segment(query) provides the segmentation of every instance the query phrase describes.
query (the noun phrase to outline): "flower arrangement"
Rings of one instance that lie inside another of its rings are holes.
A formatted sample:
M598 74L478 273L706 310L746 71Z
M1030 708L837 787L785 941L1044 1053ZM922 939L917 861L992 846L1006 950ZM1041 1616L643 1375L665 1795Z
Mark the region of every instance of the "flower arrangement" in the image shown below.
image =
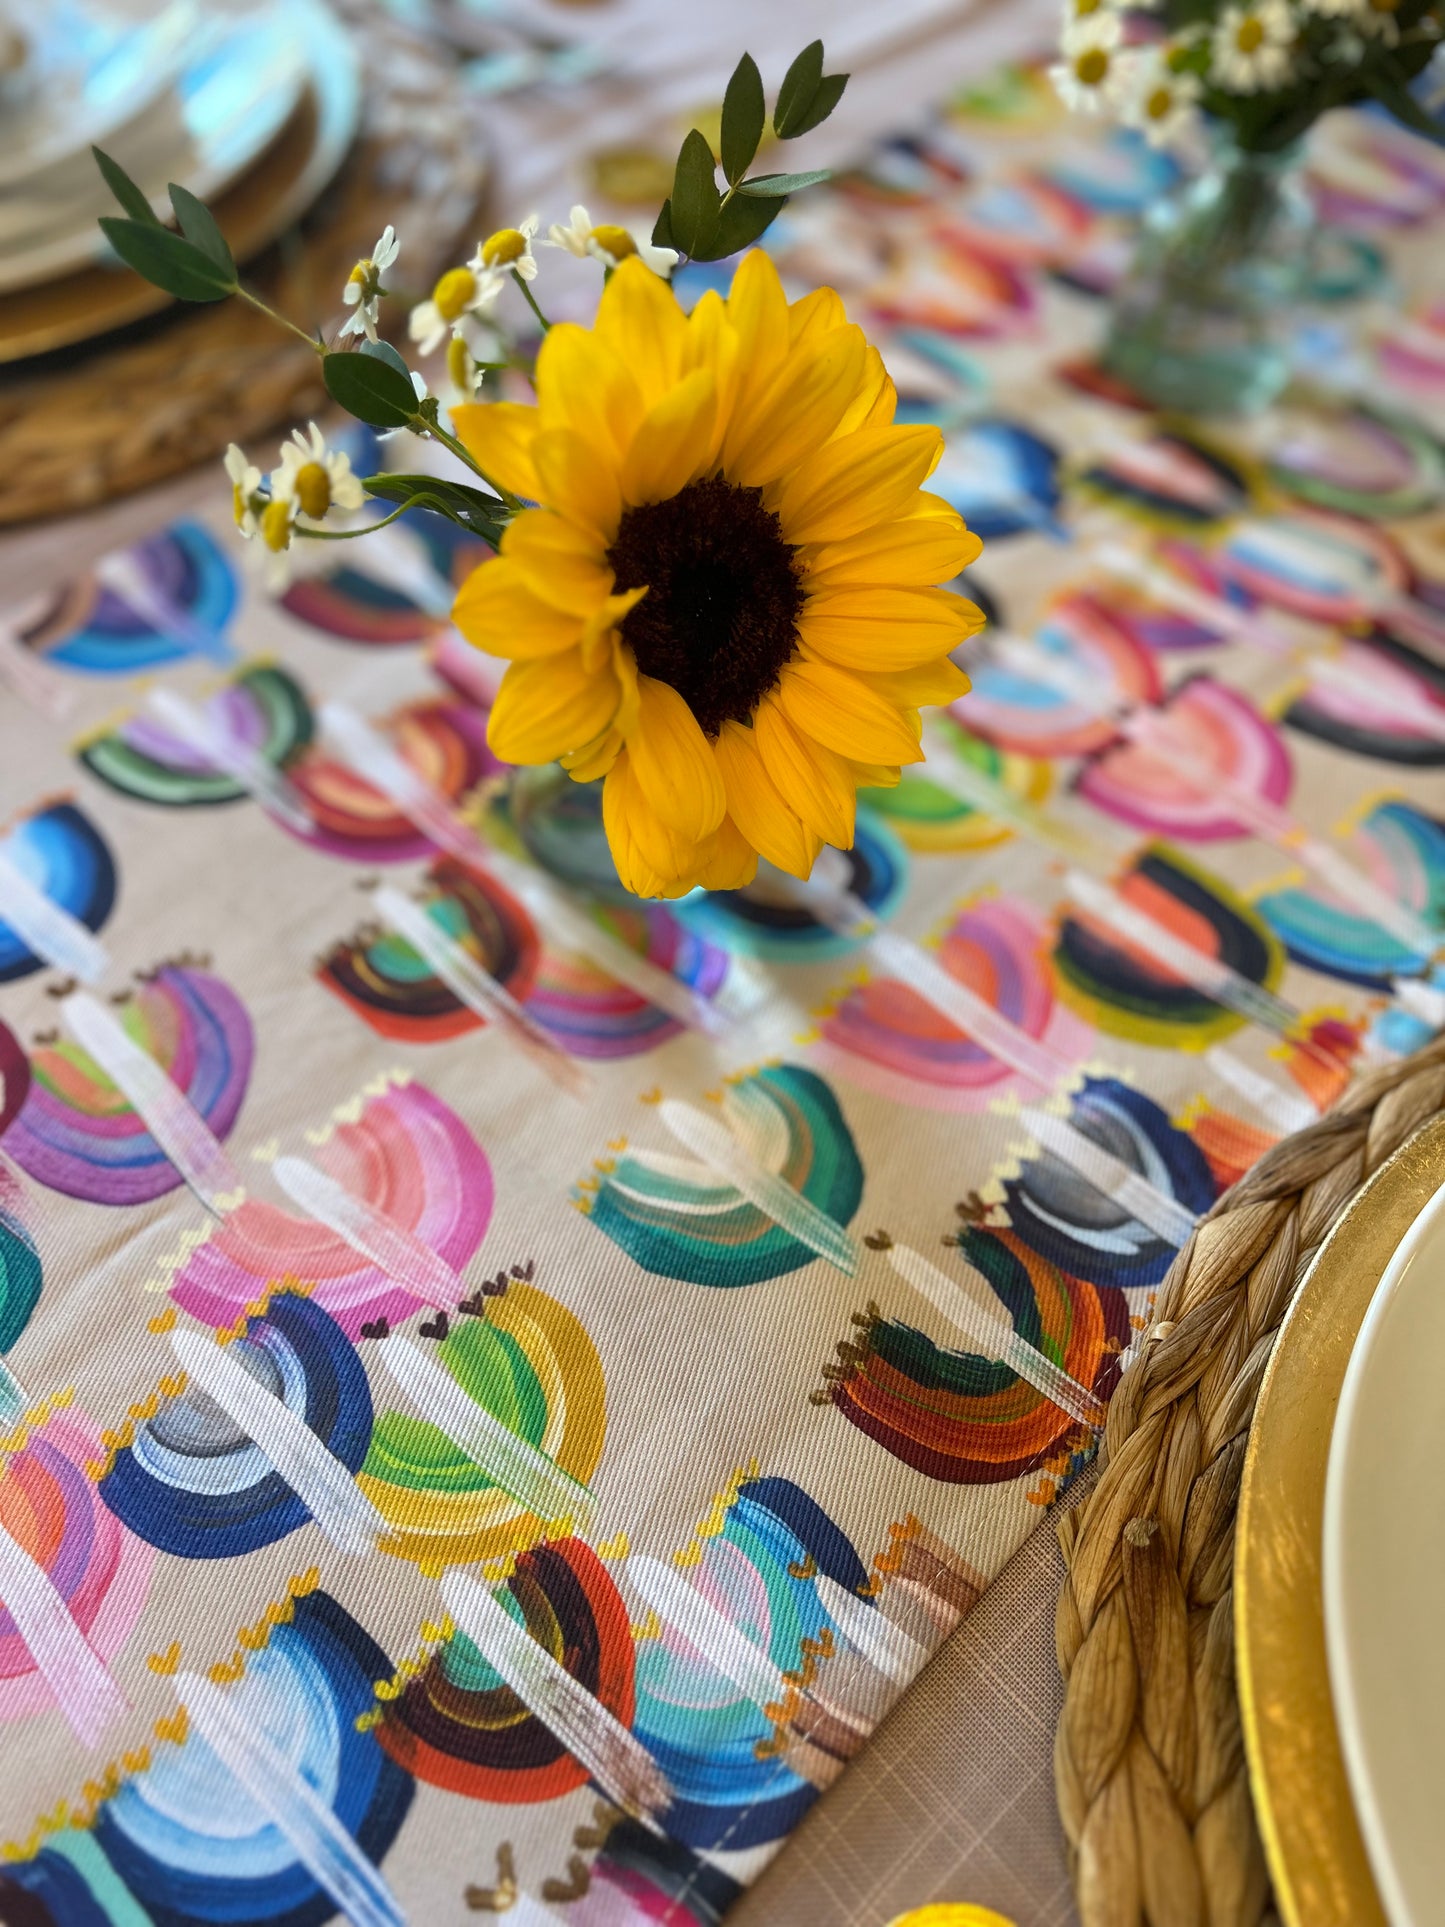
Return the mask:
M497 551L462 584L453 615L466 638L508 662L488 726L494 752L510 764L560 763L576 781L603 780L601 814L623 885L642 897L747 885L760 858L805 878L824 844L851 846L857 788L898 782L902 766L922 761L920 706L952 702L969 688L949 653L983 622L976 606L943 588L981 549L951 506L922 488L943 450L937 428L894 424L895 392L879 355L828 288L790 303L766 254L745 253L725 298L709 290L685 313L668 279L679 262L723 260L756 242L794 194L827 177L821 172L749 176L768 117L760 72L744 54L725 91L718 155L695 128L681 145L671 193L649 235L593 221L580 205L540 241L536 215L493 233L410 310L407 333L421 359L444 354L447 405L382 335L380 319L400 245L390 226L341 291L348 314L333 343L272 315L316 350L331 399L372 428L420 434L450 452L467 479L387 472L360 477L315 427L294 434L268 478L234 445L226 456L238 530L283 566L296 541L357 539L408 511L436 512L483 538ZM101 222L118 255L181 300L243 299L272 314L243 284L216 221L194 196L172 187L173 231L109 157L96 155L124 214ZM784 142L819 126L841 99L847 75L828 75L816 40L790 66L773 105L772 132ZM546 246L597 262L604 280L593 326L549 323L535 291ZM532 357L500 314L510 286L540 344ZM506 372L530 382L536 403L490 397ZM367 500L388 505L383 517L355 521Z
M1241 150L1266 153L1290 147L1328 108L1374 99L1406 125L1434 140L1445 138L1445 125L1432 117L1410 88L1434 55L1445 31L1443 0L1068 0L1058 61L1049 71L1063 100L1074 110L1112 112L1156 145L1172 145L1188 135L1204 114L1228 126Z

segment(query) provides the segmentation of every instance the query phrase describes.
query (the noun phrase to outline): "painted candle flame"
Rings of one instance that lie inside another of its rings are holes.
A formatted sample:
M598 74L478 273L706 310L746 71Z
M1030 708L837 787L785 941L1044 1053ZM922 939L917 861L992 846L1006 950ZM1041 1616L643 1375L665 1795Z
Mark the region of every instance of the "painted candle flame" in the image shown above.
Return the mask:
M75 992L62 1001L62 1015L71 1033L127 1099L162 1151L200 1202L217 1217L224 1215L225 1201L244 1191L243 1181L229 1157L204 1120L158 1064L127 1032L111 1013L86 992Z
M519 1505L550 1525L570 1517L576 1530L584 1530L596 1507L589 1489L560 1468L549 1456L510 1429L470 1397L441 1365L405 1335L394 1333L377 1346L377 1357L418 1410Z
M896 1271L923 1296L966 1341L969 1348L992 1363L1006 1365L1069 1416L1096 1429L1103 1424L1104 1410L1096 1397L1017 1333L1004 1305L985 1276L965 1261L960 1278L947 1275L907 1245L892 1245L886 1255Z
M0 918L36 956L48 965L84 982L95 982L108 969L109 959L103 943L81 922L53 900L12 859L7 850L8 838L0 844Z
M519 1624L470 1572L451 1567L442 1578L442 1598L454 1622L525 1705L580 1762L605 1795L657 1833L655 1819L671 1802L672 1790L653 1757L634 1735Z
M724 1124L677 1100L665 1100L659 1108L660 1119L676 1140L717 1175L731 1183L741 1195L785 1231L849 1277L858 1269L858 1248L850 1233L782 1178L753 1159L737 1143Z
M355 1195L308 1160L289 1155L277 1156L271 1168L280 1187L299 1209L328 1229L405 1290L435 1307L451 1310L465 1294L460 1277L433 1248L406 1227Z
M389 1529L381 1513L361 1491L351 1473L285 1403L259 1383L222 1346L193 1332L176 1327L170 1335L175 1354L195 1387L209 1396L253 1442L308 1509L327 1538L343 1553L362 1554L372 1551Z
M383 1879L339 1819L292 1763L274 1746L254 1721L244 1716L220 1687L196 1673L181 1671L174 1676L174 1688L192 1726L256 1806L263 1811L292 1848L298 1860L353 1927L406 1927L406 1918Z

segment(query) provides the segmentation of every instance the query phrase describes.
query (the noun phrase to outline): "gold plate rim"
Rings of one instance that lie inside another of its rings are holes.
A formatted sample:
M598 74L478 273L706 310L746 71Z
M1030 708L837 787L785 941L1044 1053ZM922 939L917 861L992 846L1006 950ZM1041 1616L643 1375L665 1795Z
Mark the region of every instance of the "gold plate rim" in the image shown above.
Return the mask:
M1358 1330L1398 1244L1445 1178L1445 1119L1436 1119L1403 1145L1361 1189L1315 1255L1281 1329L1260 1390L1242 1472L1235 1559L1235 1625L1241 1718L1254 1802L1280 1914L1289 1927L1387 1927L1354 1811L1336 1729L1326 1656L1322 1584L1322 1526L1329 1440L1343 1380Z

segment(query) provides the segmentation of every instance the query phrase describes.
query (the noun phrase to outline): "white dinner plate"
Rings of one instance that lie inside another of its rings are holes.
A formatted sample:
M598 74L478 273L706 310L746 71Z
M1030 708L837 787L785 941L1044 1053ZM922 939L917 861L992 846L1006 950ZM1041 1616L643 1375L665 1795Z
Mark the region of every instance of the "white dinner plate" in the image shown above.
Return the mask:
M1436 1506L1445 1451L1445 1191L1442 1187L1417 1218L1381 1280L1350 1358L1331 1439L1323 1527L1323 1590L1330 1679L1343 1756L1366 1848L1391 1927L1435 1927L1445 1916L1445 1638L1445 1535Z
M311 47L322 8L280 0L260 0L259 4L207 10L190 39L185 58L167 86L107 137L110 152L147 194L159 214L169 219L166 184L175 179L205 200L217 195L259 157L295 109L308 75ZM117 212L87 147L36 173L0 187L0 291L30 286L66 273L107 252L96 222L101 214Z

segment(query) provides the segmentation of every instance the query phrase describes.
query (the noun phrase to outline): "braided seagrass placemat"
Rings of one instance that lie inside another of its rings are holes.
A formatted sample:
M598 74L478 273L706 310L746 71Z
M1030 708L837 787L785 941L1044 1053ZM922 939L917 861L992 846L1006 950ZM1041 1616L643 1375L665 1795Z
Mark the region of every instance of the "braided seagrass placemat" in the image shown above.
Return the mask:
M1156 1318L1110 1403L1098 1484L1058 1526L1068 1570L1059 1602L1055 1636L1066 1693L1055 1746L1056 1791L1084 1927L1252 1927L1271 1911L1267 1873L1250 1797L1234 1672L1233 1582L1235 1517L1245 1450L1259 1386L1282 1320L1311 1258L1359 1187L1422 1126L1445 1110L1444 1034L1413 1056L1367 1075L1320 1121L1276 1145L1203 1219L1160 1289Z

